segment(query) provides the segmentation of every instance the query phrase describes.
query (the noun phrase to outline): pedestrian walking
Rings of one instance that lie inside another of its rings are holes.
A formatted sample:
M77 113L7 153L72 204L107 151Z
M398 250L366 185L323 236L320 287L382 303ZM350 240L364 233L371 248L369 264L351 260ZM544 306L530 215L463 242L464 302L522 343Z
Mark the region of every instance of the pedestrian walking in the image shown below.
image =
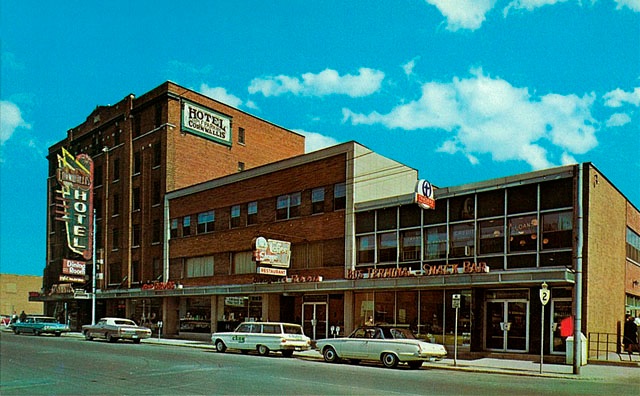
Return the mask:
M626 314L625 319L623 338L623 343L624 349L628 352L630 360L632 360L631 356L634 351L640 351L638 347L638 328L635 323L635 319L630 314Z

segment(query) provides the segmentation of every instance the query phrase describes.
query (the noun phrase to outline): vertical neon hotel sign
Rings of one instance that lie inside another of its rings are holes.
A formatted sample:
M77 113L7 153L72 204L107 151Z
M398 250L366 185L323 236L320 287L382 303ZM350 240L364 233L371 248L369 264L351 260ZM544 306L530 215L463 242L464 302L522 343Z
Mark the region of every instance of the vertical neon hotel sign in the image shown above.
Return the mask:
M56 207L56 220L64 221L66 225L67 242L69 249L89 260L92 256L92 245L93 201L92 197L93 181L93 161L87 154L80 154L75 158L66 150L62 147L62 154L57 154L58 162L57 179L61 189L56 191L58 193Z

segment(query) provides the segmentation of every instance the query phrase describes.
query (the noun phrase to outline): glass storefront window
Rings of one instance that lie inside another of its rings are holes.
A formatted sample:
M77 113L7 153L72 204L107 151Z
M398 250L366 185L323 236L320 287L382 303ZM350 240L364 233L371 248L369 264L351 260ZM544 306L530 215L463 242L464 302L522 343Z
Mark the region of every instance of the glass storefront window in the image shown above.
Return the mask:
M374 319L375 324L395 324L394 314L395 312L395 292L376 292L374 298L375 302L375 306Z
M411 330L415 332L417 331L418 317L418 308L417 304L418 300L418 292L412 291L405 292L397 292L396 323L398 325L408 325Z
M372 323L374 314L374 296L373 292L367 292L363 293L354 293L355 308L354 317L355 325L358 326L363 325L368 322Z
M401 238L400 236L401 244L401 261L414 261L420 259L420 254L421 236L419 228L418 230L411 230L401 231Z
M562 211L564 212L547 213L542 216L542 232L541 249L548 249L571 248L573 241L572 235L573 233L573 211Z
M443 333L444 321L443 315L444 309L443 301L444 293L441 289L440 291L420 291L420 315L418 327L418 334L422 337L434 337L438 335L441 337Z
M374 262L375 244L374 235L358 236L357 239L357 264L375 263Z
M528 251L536 251L537 241L538 224L536 216L531 216L527 216L513 217L509 219L508 232L509 230L509 253Z
M495 253L502 253L504 250L504 223L503 219L497 219L484 221L478 223L479 233L479 254L481 255Z
M378 262L397 262L397 240L395 231L388 233L384 233L378 234Z
M475 241L474 228L473 223L464 223L462 224L455 224L450 226L450 257L470 257L474 256Z
M434 227L429 227L425 229L424 237L425 241L424 260L443 259L446 257L447 247L447 235L446 226L438 226Z

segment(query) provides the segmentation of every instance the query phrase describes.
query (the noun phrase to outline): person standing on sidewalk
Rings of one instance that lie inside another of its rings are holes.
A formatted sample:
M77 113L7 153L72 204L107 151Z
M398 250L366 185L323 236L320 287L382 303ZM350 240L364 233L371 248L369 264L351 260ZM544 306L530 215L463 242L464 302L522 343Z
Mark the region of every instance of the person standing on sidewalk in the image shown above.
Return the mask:
M635 319L629 314L626 314L625 319L623 339L623 344L624 348L629 354L630 359L631 361L631 356L634 350L634 348L638 349L638 340L637 336L638 328L635 323Z

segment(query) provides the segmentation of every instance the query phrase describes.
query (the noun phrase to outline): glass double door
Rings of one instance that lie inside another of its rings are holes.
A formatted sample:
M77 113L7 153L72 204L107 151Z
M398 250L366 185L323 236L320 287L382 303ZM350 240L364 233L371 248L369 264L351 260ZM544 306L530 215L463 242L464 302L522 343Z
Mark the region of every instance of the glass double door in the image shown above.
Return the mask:
M528 352L529 318L529 303L525 300L503 300L493 301L486 301L486 324L485 347L487 350L491 350L507 352Z
M327 304L326 302L303 302L302 318L304 331L307 336L314 340L325 338L327 338L328 324L327 319L328 315Z

